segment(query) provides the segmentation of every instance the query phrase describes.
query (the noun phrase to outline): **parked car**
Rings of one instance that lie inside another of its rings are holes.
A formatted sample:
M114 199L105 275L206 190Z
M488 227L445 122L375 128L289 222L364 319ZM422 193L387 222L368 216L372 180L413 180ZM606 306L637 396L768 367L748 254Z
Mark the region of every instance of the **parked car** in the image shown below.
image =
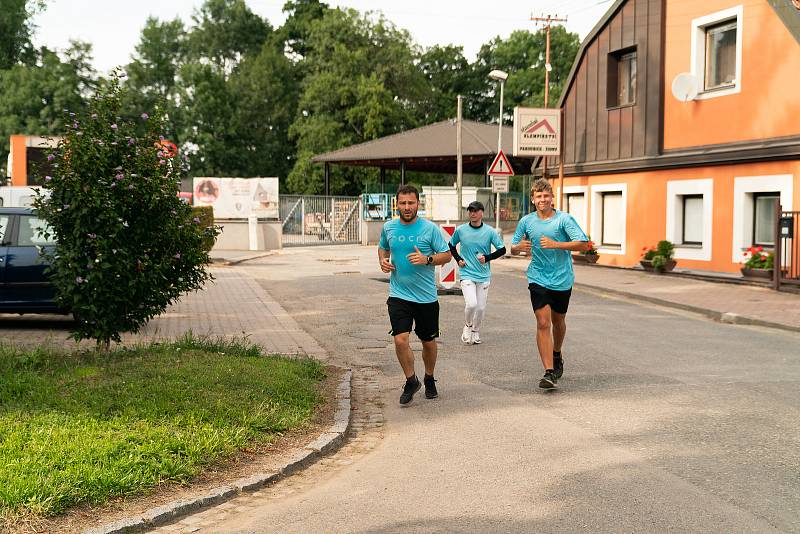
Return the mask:
M0 209L0 313L69 313L57 306L54 301L55 289L44 272L49 264L41 253L45 251L52 251L55 243L44 237L43 232L47 224L29 208L9 207Z

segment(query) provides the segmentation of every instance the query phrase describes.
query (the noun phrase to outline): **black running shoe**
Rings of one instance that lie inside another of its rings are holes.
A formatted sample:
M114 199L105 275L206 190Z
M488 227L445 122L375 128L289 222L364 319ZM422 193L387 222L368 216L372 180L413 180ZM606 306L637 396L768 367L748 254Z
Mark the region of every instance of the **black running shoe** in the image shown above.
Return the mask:
M564 368L563 359L561 356L554 356L554 376L559 380L563 375Z
M409 404L413 398L414 394L421 388L421 384L419 380L415 376L415 381L407 380L402 393L399 401L401 405Z
M540 379L539 387L543 389L552 389L557 388L557 379L555 375L553 370L547 370L541 380Z
M431 376L427 375L424 377L425 393L425 397L428 399L433 399L438 397L438 392L435 384L436 380Z

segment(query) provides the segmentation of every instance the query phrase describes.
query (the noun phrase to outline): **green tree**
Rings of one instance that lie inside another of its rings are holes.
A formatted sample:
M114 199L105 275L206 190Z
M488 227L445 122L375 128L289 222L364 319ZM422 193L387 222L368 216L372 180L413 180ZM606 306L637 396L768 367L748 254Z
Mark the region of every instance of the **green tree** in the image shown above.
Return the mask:
M63 112L63 138L51 155L54 174L45 178L45 188L49 194L40 196L35 203L38 213L46 220L57 243L55 252L49 255L51 279L56 287L58 303L78 316L73 333L75 340L92 339L107 349L111 341L119 342L123 332L136 332L153 317L161 313L182 294L200 288L210 277L204 267L210 261L203 241L216 234L216 228L203 228L188 206L177 197L181 169L172 152L162 144L163 119L158 111L136 117L125 114L122 102L126 101L117 77L113 76L92 101L86 113ZM145 123L144 133L139 125Z
M8 69L19 63L29 63L35 60L36 54L31 41L35 28L32 21L33 16L38 12L44 9L45 5L44 0L2 0L0 7L0 70Z
M293 66L286 56L267 44L258 55L245 58L228 81L227 89L232 101L236 103L231 120L231 128L234 133L231 140L234 144L230 148L234 154L237 165L232 176L271 176L286 177L292 166L295 148L287 137L297 104L298 87L293 76Z
M181 117L181 144L188 154L192 176L208 175L241 177L256 176L285 176L292 164L294 148L288 137L288 128L294 116L297 98L297 80L291 63L276 44L271 25L251 11L242 0L207 0L193 18L195 24L188 33L186 61L178 70Z
M310 40L314 45L306 59L307 76L304 81L296 118L289 133L297 142L297 160L287 180L288 190L302 193L320 193L323 189L323 171L320 165L311 164L310 159L314 154L373 139L417 126L424 111L423 102L428 89L424 76L414 63L418 53L407 31L399 29L381 17L374 19L352 10L328 10L323 18L312 23ZM336 168L332 178L332 192L354 194L362 191L364 182L374 174L373 170Z
M95 76L91 67L90 44L74 42L64 54L63 59L50 50L43 48L37 53L38 59L33 65L17 64L6 70L0 70L0 154L0 160L5 161L9 148L9 136L13 134L21 134L51 136L60 131L64 108L78 112L84 109L86 100L93 91L96 84Z
M476 80L475 71L463 54L463 47L451 45L443 46L435 45L424 52L421 56L418 64L428 82L430 89L430 93L425 102L425 120L429 123L456 117L457 96L461 95L468 100L480 91L482 80Z
M487 78L489 72L494 69L500 69L510 73L505 88L505 99L504 104L506 116L509 119L514 106L525 106L542 107L544 102L545 61L546 33L544 29L533 33L522 30L515 31L505 40L498 37L481 47L474 65L477 80L484 80L484 90L475 95L470 110L471 118L484 121L496 120L497 110L496 83L490 82ZM549 106L555 107L580 45L578 34L567 32L563 26L553 26L551 30L551 45L550 60L551 64Z
M182 148L188 157L191 176L241 176L236 171L240 163L236 158L234 149L240 132L235 131L233 118L237 103L233 101L224 75L211 65L198 62L184 64L180 71L181 86L179 98L181 103L182 112L186 119L182 124L181 136Z
M251 11L243 0L206 0L202 7L193 14L194 27L188 38L189 51L193 60L207 60L226 76L230 75L245 55L259 53L263 45L270 36L272 29L269 23Z
M127 65L126 70L128 77L126 84L131 90L125 93L131 101L124 106L139 109L153 109L158 105L165 106L165 115L168 121L167 136L176 143L180 141L179 137L181 113L177 99L178 87L178 74L186 53L186 32L181 19L163 22L149 16L142 31L133 61Z
M322 18L329 9L328 4L315 0L288 0L283 7L283 12L287 14L287 18L282 26L275 31L275 40L279 45L279 49L287 54L293 61L298 62L308 55L314 44L310 37L311 26L314 21Z

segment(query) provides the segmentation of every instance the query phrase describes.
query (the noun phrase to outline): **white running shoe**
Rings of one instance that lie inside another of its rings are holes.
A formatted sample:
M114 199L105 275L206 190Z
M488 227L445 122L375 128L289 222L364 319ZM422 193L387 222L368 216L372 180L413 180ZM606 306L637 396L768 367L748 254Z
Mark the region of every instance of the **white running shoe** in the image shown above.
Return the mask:
M471 331L471 343L474 344L481 344L481 340L480 337L479 332L475 331Z
M461 341L466 344L468 344L468 345L473 343L472 338L472 333L471 326L467 325L465 325L462 332Z

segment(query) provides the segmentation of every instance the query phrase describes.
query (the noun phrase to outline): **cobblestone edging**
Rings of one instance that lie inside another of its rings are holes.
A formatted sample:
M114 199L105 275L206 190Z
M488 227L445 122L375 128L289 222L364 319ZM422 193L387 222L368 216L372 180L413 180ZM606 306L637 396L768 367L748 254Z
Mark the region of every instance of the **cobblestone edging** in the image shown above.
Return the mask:
M148 510L142 514L85 530L85 534L110 534L140 532L171 522L185 515L225 502L243 493L255 491L301 470L327 454L338 449L343 444L351 422L352 369L346 369L336 391L337 406L333 424L315 440L297 453L284 465L276 471L267 473L259 473L236 481L229 485L216 488L200 496L177 501Z

